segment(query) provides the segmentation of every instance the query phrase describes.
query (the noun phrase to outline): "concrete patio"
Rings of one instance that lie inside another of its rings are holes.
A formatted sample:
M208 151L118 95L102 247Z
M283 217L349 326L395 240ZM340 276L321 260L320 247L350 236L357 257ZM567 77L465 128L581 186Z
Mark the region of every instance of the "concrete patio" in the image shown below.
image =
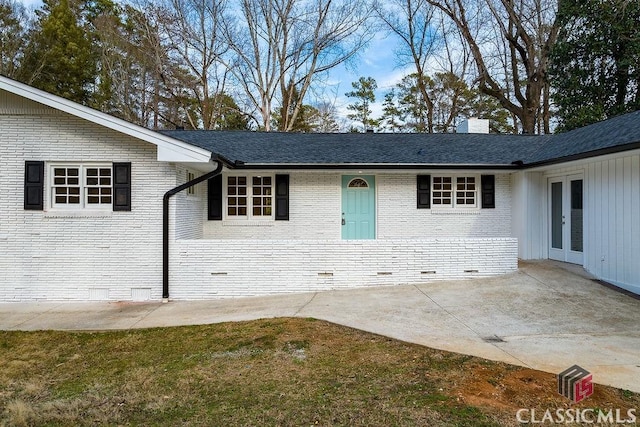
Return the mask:
M201 301L175 301L168 303L0 303L0 330L103 330L157 327L237 321L276 317L312 317L422 345L525 366L557 374L575 363L592 372L594 382L640 392L640 300L608 288L594 281L579 267L547 261L521 263L518 272L501 277L348 290L301 294L289 294L266 297Z

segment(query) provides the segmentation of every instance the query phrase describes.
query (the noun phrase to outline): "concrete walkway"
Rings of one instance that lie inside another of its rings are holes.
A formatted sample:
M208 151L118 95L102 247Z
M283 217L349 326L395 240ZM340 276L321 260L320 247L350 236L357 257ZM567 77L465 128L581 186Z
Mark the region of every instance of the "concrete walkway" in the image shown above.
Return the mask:
M575 363L593 373L594 382L640 392L640 300L612 290L593 281L581 268L547 261L522 263L517 273L496 278L461 281L435 282L412 285L213 301L154 303L0 303L0 330L98 330L140 328L237 321L276 317L312 317L422 345L525 366L557 374Z

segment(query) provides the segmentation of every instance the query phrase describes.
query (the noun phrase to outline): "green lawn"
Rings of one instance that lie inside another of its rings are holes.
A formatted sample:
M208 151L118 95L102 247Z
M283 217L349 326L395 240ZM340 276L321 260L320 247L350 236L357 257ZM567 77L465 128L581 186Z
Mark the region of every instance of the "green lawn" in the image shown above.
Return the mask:
M312 319L278 319L199 326L95 333L39 332L0 332L0 423L7 425L152 425L253 426L257 425L328 426L333 425L390 426L395 425L474 426L515 424L515 410L523 405L566 405L565 399L555 393L553 375L409 344ZM633 393L597 386L597 393L587 402L594 407L614 404L640 408L640 397Z

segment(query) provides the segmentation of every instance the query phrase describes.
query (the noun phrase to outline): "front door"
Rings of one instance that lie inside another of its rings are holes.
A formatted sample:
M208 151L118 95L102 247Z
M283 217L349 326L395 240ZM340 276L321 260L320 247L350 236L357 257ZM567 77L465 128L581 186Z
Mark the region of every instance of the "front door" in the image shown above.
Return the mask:
M579 174L549 179L549 258L582 265L583 261L583 176Z
M342 239L375 239L375 176L342 176Z

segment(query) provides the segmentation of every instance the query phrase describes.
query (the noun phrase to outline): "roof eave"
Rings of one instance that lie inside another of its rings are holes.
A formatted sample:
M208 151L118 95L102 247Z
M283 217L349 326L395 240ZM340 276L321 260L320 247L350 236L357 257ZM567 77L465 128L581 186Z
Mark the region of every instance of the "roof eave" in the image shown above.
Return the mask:
M77 117L157 146L157 160L168 162L185 162L208 163L213 155L210 151L184 142L126 121L66 99L2 76L0 76L0 89Z
M640 141L636 142L590 151L573 155L555 158L529 163L524 163L522 166L523 169L539 168L540 167L549 166L580 160L602 156L610 154L614 154L637 149L640 149Z

